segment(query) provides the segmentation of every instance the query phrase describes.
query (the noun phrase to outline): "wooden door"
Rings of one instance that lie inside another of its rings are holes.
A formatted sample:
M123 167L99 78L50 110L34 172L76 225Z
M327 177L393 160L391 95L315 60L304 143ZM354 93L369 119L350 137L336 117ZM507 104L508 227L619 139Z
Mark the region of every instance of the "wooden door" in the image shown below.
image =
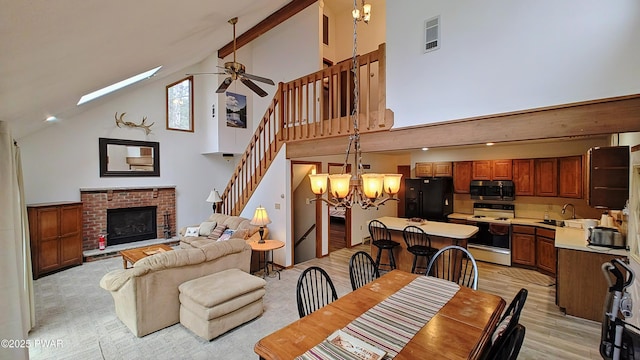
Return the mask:
M547 196L554 197L558 195L557 175L558 171L557 162L557 158L544 158L540 159L535 159L535 196Z
M513 161L513 178L515 189L515 194L523 196L534 196L534 159L518 159Z
M65 266L77 264L82 264L82 207L80 206L74 205L72 206L64 206L60 208L60 266Z
M492 180L513 180L512 169L512 160L493 160L491 165L492 171Z
M535 239L535 235L518 233L513 233L512 242L512 261L514 264L518 264L530 266L536 266L536 256Z
M329 251L336 250L346 247L346 248L350 248L352 235L351 226L351 209L346 208L344 214L344 218L342 222L338 219L333 219L329 216L328 232L329 234ZM343 164L339 163L328 163L328 174L340 174L343 170ZM351 164L347 164L346 170L344 169L345 173L351 174ZM330 185L328 185L329 189L328 198L334 199L331 193ZM327 208L330 213L330 205Z
M556 275L556 251L554 241L550 239L538 237L536 247L536 257L537 265L538 269L542 271L551 275Z
M491 180L491 160L479 160L477 161L473 161L472 166L472 180Z
M55 270L60 267L59 238L59 215L58 207L42 208L37 210L37 232L36 237L37 241L38 265L38 273L43 273Z
M470 186L472 167L472 161L463 161L459 162L453 162L453 171L454 193L464 193L468 194L470 191Z
M582 160L582 156L572 156L570 157L563 157L558 160L559 166L559 196L571 198L582 198L583 192L583 176L582 171L583 167Z
M411 165L397 165L397 172L402 175L402 177L400 185L400 189L397 195L398 199L399 199L397 209L397 216L401 218L405 217L406 197L405 193L406 193L405 181L404 180L411 177Z

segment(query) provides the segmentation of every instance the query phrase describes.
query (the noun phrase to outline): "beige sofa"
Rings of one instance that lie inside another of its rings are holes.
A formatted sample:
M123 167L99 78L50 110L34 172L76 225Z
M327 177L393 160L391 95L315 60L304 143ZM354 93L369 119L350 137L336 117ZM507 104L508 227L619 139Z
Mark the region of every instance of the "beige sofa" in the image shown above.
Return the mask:
M229 229L238 231L239 230L246 230L246 236L242 238L248 241L256 241L260 239L259 230L259 226L254 226L250 224L250 220L242 217L226 215L227 214L214 213L205 221L219 225L224 225ZM180 248L197 248L216 241L217 240L210 239L206 234L198 236L185 236L186 229L189 227L197 227L202 224L196 224L181 228L179 232L180 242ZM263 236L266 240L268 234L268 230L265 226Z
M100 286L104 289L110 291L115 303L115 310L118 317L136 336L141 337L150 333L180 322L179 285L187 281L225 270L236 268L249 273L251 254L251 247L246 241L239 239L232 239L227 241L213 241L198 248L178 249L153 255L137 261L132 268L115 270L104 275L100 282Z

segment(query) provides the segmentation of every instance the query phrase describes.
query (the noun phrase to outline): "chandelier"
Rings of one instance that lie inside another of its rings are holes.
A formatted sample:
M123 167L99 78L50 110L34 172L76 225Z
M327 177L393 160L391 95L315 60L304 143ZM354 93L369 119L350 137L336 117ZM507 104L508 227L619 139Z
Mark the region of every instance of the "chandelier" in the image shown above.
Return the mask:
M379 206L389 200L399 200L394 196L398 193L400 186L401 174L385 174L363 173L362 157L358 124L359 112L359 68L357 56L357 22L361 20L368 24L370 19L371 5L362 3L363 7L361 12L357 7L357 0L354 0L353 21L353 37L352 70L354 85L353 108L351 112L351 118L354 128L353 134L349 136L349 141L341 174L317 174L313 172L309 175L312 193L316 194L316 200L324 201L333 206L350 208L357 204L364 209ZM352 149L355 172L351 174L346 173ZM333 199L329 200L321 197L327 190L327 181L328 179Z

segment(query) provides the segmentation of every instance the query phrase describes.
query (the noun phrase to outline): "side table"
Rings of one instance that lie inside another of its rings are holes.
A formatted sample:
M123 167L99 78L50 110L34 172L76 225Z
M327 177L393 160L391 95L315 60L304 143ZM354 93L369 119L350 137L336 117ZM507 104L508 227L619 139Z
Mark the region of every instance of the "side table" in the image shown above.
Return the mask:
M274 267L273 258L273 250L284 247L284 242L277 240L264 240L264 243L260 243L257 241L252 241L249 243L253 251L257 251L259 253L258 257L259 261L259 268L261 263L260 256L261 252L264 259L264 264L263 279L265 276L274 277L276 272L278 275L278 279L280 279L280 270ZM271 263L271 272L269 271L268 264ZM271 261L268 260L268 252L271 256ZM269 274L273 274L273 276Z

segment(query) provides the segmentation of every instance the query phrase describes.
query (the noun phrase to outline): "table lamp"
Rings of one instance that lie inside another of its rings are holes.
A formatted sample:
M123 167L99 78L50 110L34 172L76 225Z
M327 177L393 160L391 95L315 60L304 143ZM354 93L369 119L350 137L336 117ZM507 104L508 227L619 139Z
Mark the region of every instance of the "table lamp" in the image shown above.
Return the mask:
M214 204L212 206L213 212L213 213L217 213L216 212L217 203L221 202L222 200L219 194L215 188L211 191L207 199L206 198L206 202L210 202Z
M258 243L265 243L263 238L264 230L264 226L271 223L265 208L260 205L255 211L254 215L250 223L251 225L260 226L259 232L260 236Z

